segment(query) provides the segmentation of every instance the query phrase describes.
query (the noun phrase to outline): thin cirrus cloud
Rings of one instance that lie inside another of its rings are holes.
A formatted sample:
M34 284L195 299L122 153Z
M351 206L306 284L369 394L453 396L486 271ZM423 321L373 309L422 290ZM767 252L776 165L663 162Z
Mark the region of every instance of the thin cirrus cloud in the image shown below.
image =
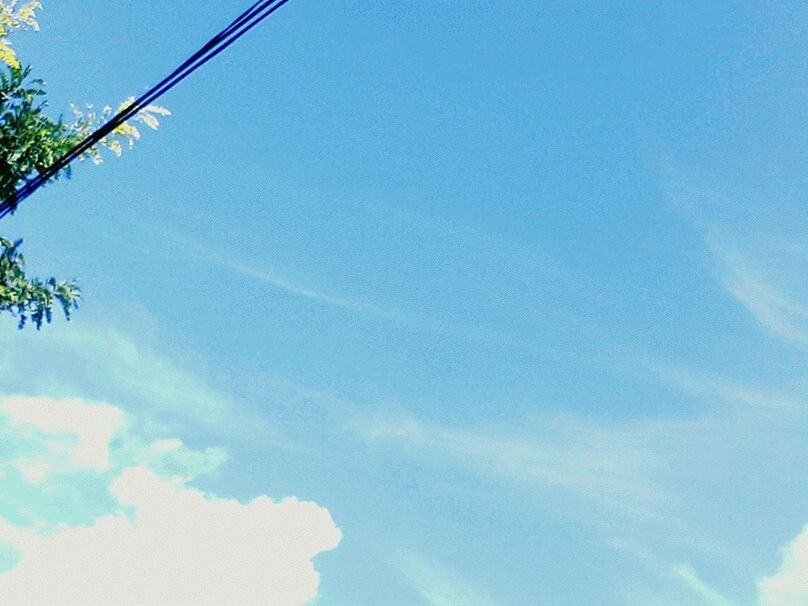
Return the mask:
M648 572L657 577L660 582L656 589L644 588L642 597L634 595L631 602L665 605L686 603L701 606L740 606L742 602L737 601L705 580L690 563L681 563L670 566L644 545L614 539L610 544L615 548L628 553L641 560ZM778 570L773 574L758 578L756 605L761 606L795 606L808 603L808 526L794 540L781 549L782 559Z
M499 602L473 585L466 579L418 553L409 552L401 555L398 561L397 566L402 575L406 578L412 587L428 606L456 606L461 604L465 606L498 606Z
M808 345L808 308L791 297L770 278L764 278L762 271L756 270L754 266L742 253L722 247L715 247L717 257L722 261L725 272L725 285L729 293L750 312L755 319L777 337L802 345Z
M377 306L330 294L297 283L274 272L256 268L226 257L219 252L203 245L196 241L172 231L161 229L159 231L163 240L168 240L190 257L218 266L297 296L302 297L331 306L384 318L392 318L398 316L395 312L383 309Z
M444 335L468 342L487 345L493 343L505 348L526 351L536 351L536 341L528 334L515 333L498 326L487 326L472 322L459 321L426 313L396 309L391 306L376 304L354 298L339 296L308 286L268 269L255 267L229 257L194 240L164 229L160 229L161 239L172 243L187 255L200 261L214 265L282 291L324 305L393 322L416 329Z
M555 488L624 512L644 516L653 516L675 500L675 496L661 486L654 478L657 462L653 452L644 445L643 427L603 428L584 419L544 418L541 429L532 435L521 432L505 432L482 429L461 429L436 426L411 417L361 422L358 432L372 443L388 443L400 445L417 456L427 455L477 472L525 484L543 485Z
M661 418L630 421L598 421L590 418L541 416L522 423L520 427L448 426L409 416L357 420L357 430L371 444L453 472L493 478L536 495L545 507L556 507L562 515L575 510L577 523L591 525L610 535L619 534L623 545L641 541L649 546L641 555L645 567L648 553L658 553L655 576L661 586L678 585L673 593L689 592L691 604L732 604L731 598L719 593L711 594L706 581L700 586L691 569L679 568L672 574L673 564L685 554L697 566L722 563L730 568L738 564L737 546L733 544L738 524L759 524L758 509L792 490L806 472L803 465L805 417L770 413L767 402L738 405L738 399L748 399L747 394L723 393L721 398L733 398L730 406L706 406L702 411ZM762 563L741 572L737 581L750 583L762 570ZM805 558L805 541L791 551ZM715 515L734 520L733 524L716 524ZM715 482L721 482L721 498L716 499ZM707 387L701 386L696 394L702 400ZM790 512L799 520L799 511Z
M26 460L12 457L0 466L0 502L0 594L8 604L55 604L90 606L113 604L225 604L271 603L280 606L299 606L315 598L320 577L311 558L338 545L342 536L325 507L291 497L276 502L263 494L246 503L207 494L188 483L201 471L213 471L224 459L217 450L190 451L177 439L156 439L132 434L128 415L113 405L80 401L16 396L0 399L0 439L15 452L27 453L43 471L39 474L25 474ZM62 509L47 506L50 500L66 491L74 508L86 508L79 521L71 520ZM20 516L21 503L9 488L26 491L25 509L41 509L36 516ZM98 495L107 492L106 509L98 512Z
M716 220L710 220L702 213L694 222L701 232L702 241L717 267L719 280L724 289L763 327L773 336L781 340L803 346L808 345L808 306L802 301L808 294L804 290L804 277L808 272L808 263L804 252L784 238L767 233L762 229L756 229L750 235L747 230L722 225Z
M707 372L672 365L640 360L639 366L649 372L654 379L678 389L705 404L715 403L764 412L783 414L798 414L806 409L806 400L770 387L764 387Z
M424 314L404 313L370 304L337 297L295 284L276 274L258 269L239 263L216 261L223 267L245 276L296 295L329 305L387 320L391 320L401 324L477 343L498 343L507 348L512 349L532 351L536 348L535 342L528 338L488 327L472 325L460 322L438 319Z
M725 596L702 580L690 564L680 564L673 567L672 573L693 595L698 597L705 606L739 606L736 602Z
M317 301L333 306L364 313L384 318L390 318L397 317L395 313L387 311L375 306L329 295L325 293L292 283L288 280L273 273L256 269L239 263L220 261L223 266L235 272L289 292L293 294Z
M647 583L640 587L632 587L628 590L631 595L630 603L667 605L678 604L691 604L699 606L740 606L737 602L706 582L690 563L670 564L641 542L613 539L609 545L615 549L632 556L641 563L651 577L656 577L658 582L656 587L648 587Z
M798 219L787 224L772 218L769 204L765 205L766 212L761 214L761 207L754 203L738 204L738 198L690 187L675 187L671 182L671 198L673 203L696 231L716 269L718 281L728 294L738 303L771 335L782 341L803 346L808 345L808 293L805 289L805 277L808 273L808 258L805 247L795 243L786 232L799 233L802 227Z

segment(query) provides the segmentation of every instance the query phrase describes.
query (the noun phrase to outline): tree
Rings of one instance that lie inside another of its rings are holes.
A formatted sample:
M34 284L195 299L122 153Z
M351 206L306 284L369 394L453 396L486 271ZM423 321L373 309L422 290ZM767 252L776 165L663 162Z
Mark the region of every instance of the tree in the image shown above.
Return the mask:
M0 200L13 200L18 187L44 171L104 122L133 102L134 98L126 99L115 112L109 105L97 112L90 103L82 109L72 105L73 123L65 124L61 118L54 119L45 114L46 94L43 81L30 78L30 68L22 66L9 40L10 33L28 29L38 31L37 12L42 7L39 1L0 0ZM24 272L24 259L19 250L22 240L12 240L0 237L0 313L10 313L19 319L18 328L23 328L29 319L39 330L44 322L50 323L54 305L59 304L68 320L72 309L77 308L81 293L76 281L57 281L53 276L43 280L29 277ZM79 157L99 164L104 160L100 149L105 148L117 156L121 155L124 147L131 147L142 134L132 122L139 122L153 129L159 126L159 116L170 115L165 108L153 105L142 109L128 122L121 125ZM69 168L54 177L69 176Z
M44 322L51 322L53 305L58 303L69 320L72 309L77 308L80 291L75 282L59 281L52 277L43 281L37 278L28 278L24 271L25 259L18 250L22 240L12 242L0 236L0 309L13 313L19 318L18 326L21 330L29 319L39 330Z

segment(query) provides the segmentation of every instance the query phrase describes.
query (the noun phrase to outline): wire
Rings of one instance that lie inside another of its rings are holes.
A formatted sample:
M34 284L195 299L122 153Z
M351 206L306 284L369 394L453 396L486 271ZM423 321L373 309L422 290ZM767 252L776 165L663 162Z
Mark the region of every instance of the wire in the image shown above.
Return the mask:
M75 160L128 120L226 49L288 2L290 0L259 0L233 20L230 24L212 38L161 81L146 92L100 127L77 144L49 167L25 183L8 199L0 203L0 219L14 212L19 204L26 199Z

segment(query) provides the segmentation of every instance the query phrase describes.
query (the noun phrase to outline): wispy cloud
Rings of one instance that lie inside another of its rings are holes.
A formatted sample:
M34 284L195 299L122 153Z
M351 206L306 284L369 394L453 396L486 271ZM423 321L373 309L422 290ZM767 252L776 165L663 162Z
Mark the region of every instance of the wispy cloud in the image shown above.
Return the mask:
M781 213L772 211L772 202L762 204L747 193L737 191L732 195L685 186L673 179L670 184L672 201L696 231L713 260L721 286L764 328L774 337L793 344L808 345L808 291L805 278L808 273L808 257L805 246L797 243L788 234L798 235L805 229L800 219L782 221L788 214L788 204L783 204Z
M265 284L292 294L332 306L385 318L390 318L398 316L395 312L386 310L374 305L335 295L304 285L265 268L257 268L228 257L191 239L176 233L160 230L162 237L171 241L186 254L199 260L216 265L228 270L259 281Z
M498 602L478 589L474 587L472 583L453 572L419 554L410 552L402 555L398 563L399 570L408 580L414 589L429 606L497 606Z
M487 326L439 317L435 315L411 311L403 311L390 305L373 303L355 298L340 296L306 285L265 267L260 268L229 257L200 243L176 233L160 230L162 238L169 240L187 255L197 259L260 282L276 289L326 305L395 322L401 325L445 335L469 342L485 344L494 343L510 349L526 351L535 351L537 347L537 339L533 339L528 335L511 333L496 326Z
M778 389L759 386L703 371L645 361L640 364L648 370L661 382L677 388L707 404L714 402L774 413L798 413L808 409L808 401L792 394L781 393Z
M715 389L725 398L740 398L754 402L724 406L709 405L702 411L650 419L613 420L543 414L516 425L449 424L403 414L357 419L356 427L369 443L380 449L392 449L434 467L471 476L497 479L504 487L535 495L542 506L573 517L574 523L594 527L612 537L618 532L623 546L641 541L659 555L655 577L671 581L670 562L680 561L684 556L695 561L723 562L731 568L747 566L746 575L755 574L757 564L736 550L731 524L716 523L715 514L727 507L741 507L733 519L755 524L758 504L775 501L799 482L806 469L800 464L806 449L803 437L806 423L804 416L771 414L764 393L722 393L723 387L698 385L698 397L711 400ZM792 514L799 503L789 504Z
M297 295L334 306L382 317L393 318L396 314L381 309L375 306L334 296L296 284L272 272L264 271L239 263L220 261L221 265L235 272Z
M793 298L781 287L777 284L771 271L765 271L753 262L748 255L713 240L711 247L724 269L724 282L728 292L752 314L754 318L775 335L783 339L808 346L808 307Z
M704 606L738 606L736 602L726 597L716 590L708 585L699 577L694 569L689 564L681 564L674 567L672 571L673 575L678 579L694 594L700 597Z
M550 417L541 420L542 427L531 434L524 431L508 433L483 429L458 429L431 425L412 418L385 419L362 424L361 431L368 440L397 443L417 453L427 453L477 471L515 481L555 487L634 515L649 516L675 500L674 495L663 489L653 478L656 465L656 456L644 446L640 428L603 428L582 419Z
M521 335L516 335L494 328L443 319L420 313L404 312L372 304L335 296L299 285L272 272L258 269L240 263L208 258L208 261L216 263L227 269L290 293L332 306L378 318L394 321L398 324L449 336L476 343L497 343L509 349L528 351L536 351L536 342Z
M808 345L808 291L805 287L805 277L808 273L808 258L803 247L776 233L766 230L765 226L757 224L750 226L736 220L726 221L711 217L706 209L693 206L687 214L716 265L719 282L731 296L749 312L751 316L772 335L782 340L801 345Z

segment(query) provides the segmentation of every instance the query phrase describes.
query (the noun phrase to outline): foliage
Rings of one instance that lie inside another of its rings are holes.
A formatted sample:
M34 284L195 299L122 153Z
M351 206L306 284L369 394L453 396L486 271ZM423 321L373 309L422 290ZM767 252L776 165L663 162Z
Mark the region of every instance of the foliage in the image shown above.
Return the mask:
M24 272L25 260L19 250L22 240L12 241L0 237L0 310L10 312L19 319L18 325L21 330L29 319L39 330L44 322L51 323L53 306L58 302L68 320L72 310L78 307L80 296L80 288L74 282L58 281L52 277L43 281L37 278L28 278Z
M8 39L10 33L26 29L39 30L36 15L42 4L37 1L0 0L0 200L14 200L18 188L27 181L49 168L60 158L114 115L133 103L135 98L129 98L121 104L115 113L110 105L97 112L89 103L83 111L73 105L74 122L67 124L44 114L47 103L44 82L29 78L30 68L22 66ZM51 322L53 305L60 305L69 320L71 310L77 307L81 292L74 282L57 281L53 276L44 280L27 277L24 271L24 259L18 250L22 240L13 241L0 237L0 313L9 312L19 319L19 327L23 328L29 319L39 330L44 322ZM159 127L159 116L171 115L169 111L159 106L151 105L143 109L84 153L79 159L91 159L96 165L102 162L101 148L105 148L120 157L124 146L131 148L142 134L133 122L155 129ZM70 173L68 168L54 178Z
M44 92L41 81L35 79L26 85L25 80L31 70L10 67L7 73L0 71L0 197L5 200L14 198L17 186L27 178L48 168L79 141L78 135L59 121L55 121L44 114Z

